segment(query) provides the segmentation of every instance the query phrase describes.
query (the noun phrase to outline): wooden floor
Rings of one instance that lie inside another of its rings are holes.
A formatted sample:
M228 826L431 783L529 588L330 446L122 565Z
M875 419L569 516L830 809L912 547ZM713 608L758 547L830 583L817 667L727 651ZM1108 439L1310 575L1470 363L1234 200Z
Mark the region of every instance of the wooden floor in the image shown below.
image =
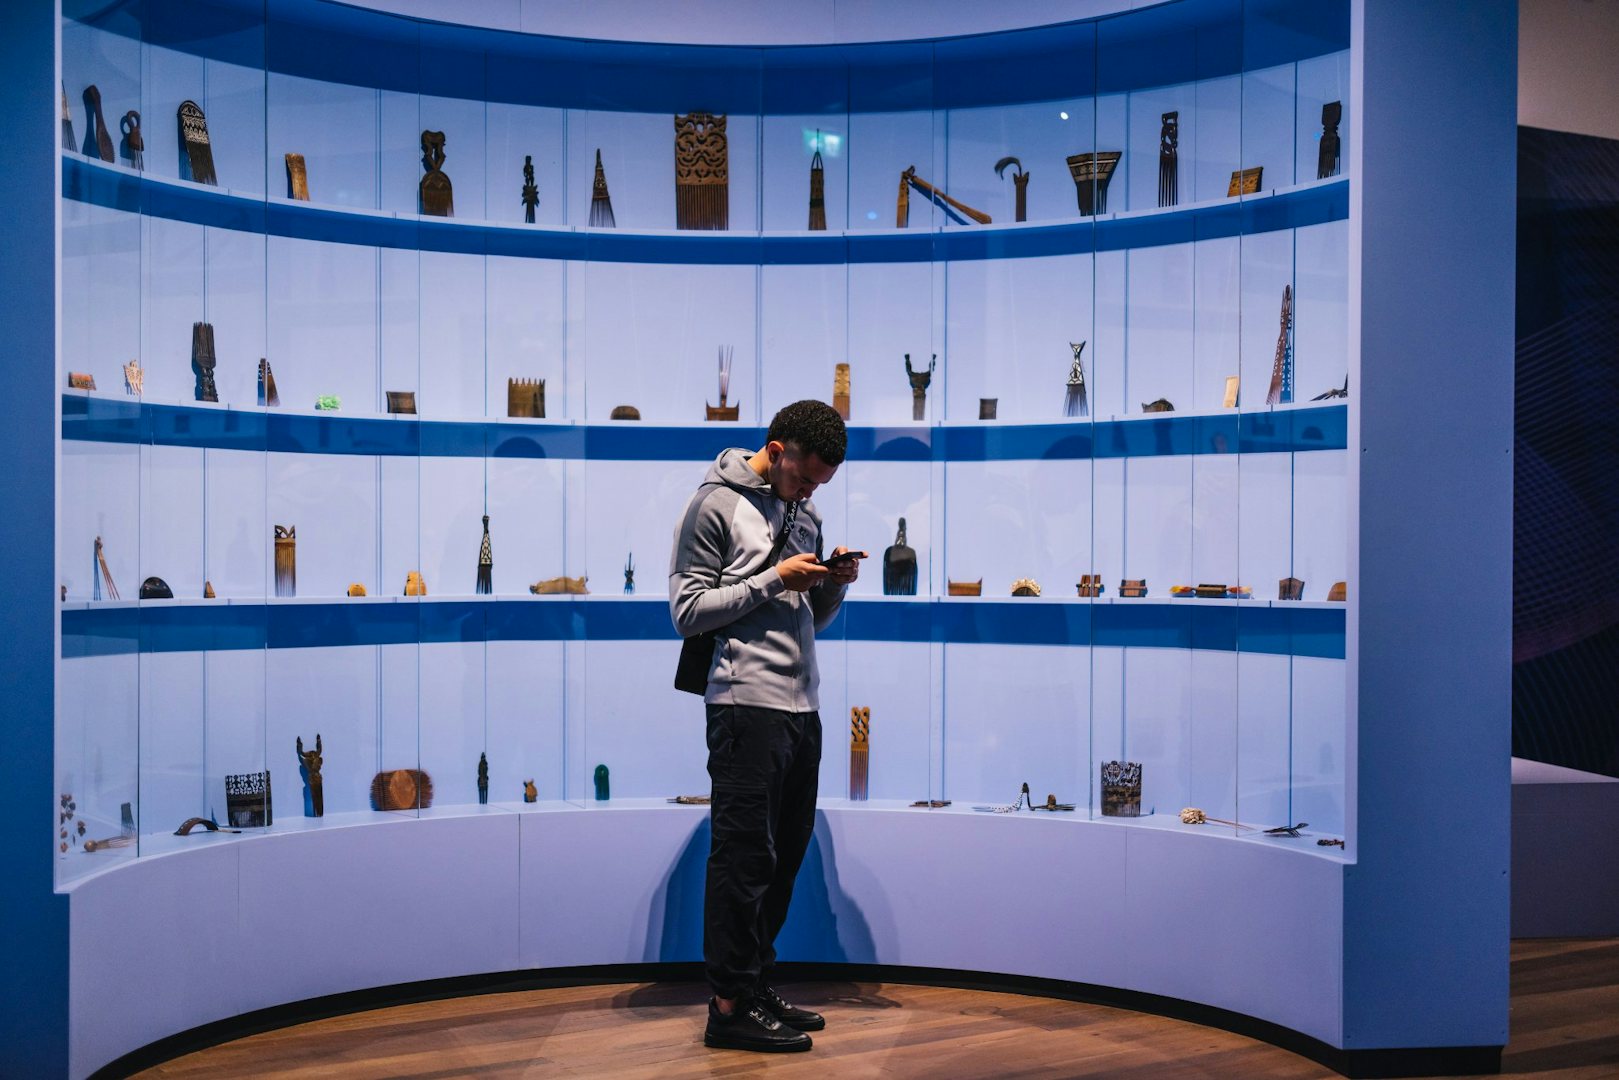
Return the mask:
M1023 996L892 984L818 983L789 986L789 999L825 1012L829 1023L810 1053L778 1056L707 1050L701 1045L706 989L692 984L617 985L496 994L382 1009L265 1033L189 1055L140 1074L152 1078L405 1078L440 1080L459 1077L848 1077L1107 1077L1113 1080L1195 1078L1310 1078L1336 1075L1286 1051L1223 1031L1126 1011ZM1512 949L1512 1040L1504 1059L1505 1074L1576 1080L1619 1077L1619 940L1518 941Z

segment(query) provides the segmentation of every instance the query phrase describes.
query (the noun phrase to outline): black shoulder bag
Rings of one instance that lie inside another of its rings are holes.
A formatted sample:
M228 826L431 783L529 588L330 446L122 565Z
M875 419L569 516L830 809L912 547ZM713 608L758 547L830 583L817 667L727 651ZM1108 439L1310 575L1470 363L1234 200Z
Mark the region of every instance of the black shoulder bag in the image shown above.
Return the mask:
M714 643L719 630L699 633L684 639L674 679L674 686L677 690L702 696L706 694L709 669L713 659ZM775 540L767 562L767 566L774 566L779 560L796 517L799 503L795 501L789 504L781 531Z

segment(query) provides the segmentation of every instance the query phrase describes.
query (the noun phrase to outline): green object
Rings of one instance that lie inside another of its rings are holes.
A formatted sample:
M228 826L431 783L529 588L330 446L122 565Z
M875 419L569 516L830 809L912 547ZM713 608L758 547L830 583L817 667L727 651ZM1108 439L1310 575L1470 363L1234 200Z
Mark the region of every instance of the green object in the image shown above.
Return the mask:
M609 770L605 764L599 764L594 771L595 797L596 801L609 801Z
M315 407L317 410L332 411L337 411L340 407L340 398L336 395L321 395L316 400Z

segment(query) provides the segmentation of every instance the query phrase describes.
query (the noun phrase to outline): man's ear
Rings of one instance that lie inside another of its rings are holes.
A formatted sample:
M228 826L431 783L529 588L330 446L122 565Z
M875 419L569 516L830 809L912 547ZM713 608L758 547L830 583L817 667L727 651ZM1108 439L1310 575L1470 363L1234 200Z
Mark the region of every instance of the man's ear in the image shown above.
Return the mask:
M771 440L767 442L766 450L767 455L773 464L785 453L786 447L781 441Z

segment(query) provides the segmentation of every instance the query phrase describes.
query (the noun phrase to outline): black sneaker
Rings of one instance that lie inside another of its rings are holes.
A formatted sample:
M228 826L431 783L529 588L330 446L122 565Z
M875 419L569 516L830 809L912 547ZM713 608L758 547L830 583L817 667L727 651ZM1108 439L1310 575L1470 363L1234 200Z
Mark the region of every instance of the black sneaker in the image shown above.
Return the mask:
M784 1000L774 988L769 986L761 986L755 992L754 1000L777 1019L783 1025L802 1032L819 1031L825 1028L825 1018L820 1014L794 1006Z
M808 1035L784 1025L757 1000L739 1000L733 1013L727 1016L719 1012L715 1000L710 1000L704 1042L707 1047L763 1052L798 1052L811 1050L812 1042Z

